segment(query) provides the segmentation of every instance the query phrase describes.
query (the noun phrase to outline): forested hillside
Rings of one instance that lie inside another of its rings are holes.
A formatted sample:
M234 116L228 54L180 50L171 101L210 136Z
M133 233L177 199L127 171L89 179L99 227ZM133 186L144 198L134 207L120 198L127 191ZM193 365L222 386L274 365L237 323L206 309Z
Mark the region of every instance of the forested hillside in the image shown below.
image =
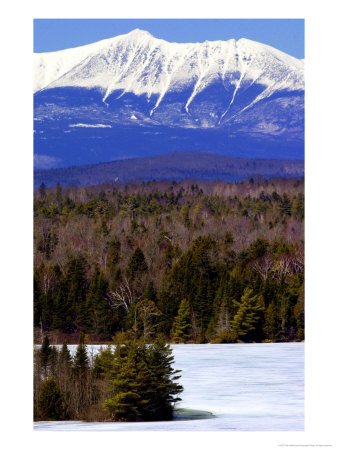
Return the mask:
M65 335L69 341L81 331L88 335L88 341L109 341L117 335L129 330L150 340L162 333L170 342L247 342L304 340L304 180L286 179L258 180L251 179L242 183L212 182L149 182L81 187L47 188L42 184L35 193L34 208L35 233L34 244L34 327L62 342Z
M90 165L83 165L45 170L36 170L34 174L34 183L37 189L42 182L50 186L58 184L69 185L74 184L83 186L115 181L126 183L135 180L152 181L153 179L160 180L172 180L181 181L187 179L192 179L208 181L213 180L220 180L233 182L260 176L264 178L283 177L304 177L304 160L291 160L239 158L204 152L190 151L183 151L149 157L127 159Z

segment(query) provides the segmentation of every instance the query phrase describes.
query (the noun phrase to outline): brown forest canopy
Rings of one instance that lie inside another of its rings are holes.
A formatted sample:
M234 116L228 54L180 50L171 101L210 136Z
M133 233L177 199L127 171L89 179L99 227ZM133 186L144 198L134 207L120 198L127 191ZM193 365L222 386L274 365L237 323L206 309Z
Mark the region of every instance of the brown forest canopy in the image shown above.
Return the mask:
M249 341L303 339L304 232L304 180L285 178L267 180L252 179L238 183L230 183L219 181L144 182L124 184L109 184L87 187L76 186L47 188L42 184L35 192L34 212L35 292L34 325L46 331L57 331L70 334L82 331L99 339L109 339L118 332L134 329L150 337L163 332L169 339L198 342L213 341L225 342L239 339Z

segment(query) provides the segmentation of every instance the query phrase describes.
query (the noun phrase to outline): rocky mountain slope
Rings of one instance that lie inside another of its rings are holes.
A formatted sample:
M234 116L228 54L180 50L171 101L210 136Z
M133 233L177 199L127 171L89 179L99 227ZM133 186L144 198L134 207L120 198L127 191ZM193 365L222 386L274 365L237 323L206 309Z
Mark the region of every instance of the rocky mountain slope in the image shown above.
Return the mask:
M178 150L204 150L235 156L285 158L303 158L304 111L304 62L266 45L246 39L197 43L170 43L152 36L147 31L135 30L130 33L77 48L34 55L35 95L34 110L36 167L48 167L99 162L134 156L146 156Z

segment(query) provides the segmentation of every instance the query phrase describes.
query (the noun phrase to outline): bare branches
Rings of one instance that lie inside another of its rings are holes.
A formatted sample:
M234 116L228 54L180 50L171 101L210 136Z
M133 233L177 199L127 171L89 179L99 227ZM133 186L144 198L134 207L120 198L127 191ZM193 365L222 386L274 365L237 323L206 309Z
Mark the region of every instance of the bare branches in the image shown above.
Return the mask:
M107 294L108 300L111 306L114 308L122 307L128 314L131 305L133 301L133 295L129 280L124 276L123 280L119 286L115 291L109 291Z
M259 274L264 281L265 281L272 269L274 264L273 258L269 255L265 255L261 260L262 261L255 261L252 266L253 270L254 270L259 273Z
M154 302L146 299L145 299L136 304L136 308L140 318L143 324L143 330L144 336L148 336L151 332L155 326L155 325L151 323L152 318L153 318L162 314L161 312L156 306Z

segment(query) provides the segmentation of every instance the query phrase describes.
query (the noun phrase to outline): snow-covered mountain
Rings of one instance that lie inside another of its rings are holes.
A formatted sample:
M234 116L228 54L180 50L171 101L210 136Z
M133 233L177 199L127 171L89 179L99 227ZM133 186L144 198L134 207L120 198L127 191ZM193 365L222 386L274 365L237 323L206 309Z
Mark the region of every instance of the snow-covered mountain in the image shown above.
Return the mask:
M251 145L253 158L258 155L273 157L301 157L303 143L304 62L266 45L246 39L197 43L171 43L154 37L146 31L136 29L130 33L77 48L48 53L34 54L35 130L35 148L38 164L77 164L117 159L128 156L145 156L144 148L151 154L167 151L199 149L238 155L249 156ZM266 154L270 148L273 154Z

